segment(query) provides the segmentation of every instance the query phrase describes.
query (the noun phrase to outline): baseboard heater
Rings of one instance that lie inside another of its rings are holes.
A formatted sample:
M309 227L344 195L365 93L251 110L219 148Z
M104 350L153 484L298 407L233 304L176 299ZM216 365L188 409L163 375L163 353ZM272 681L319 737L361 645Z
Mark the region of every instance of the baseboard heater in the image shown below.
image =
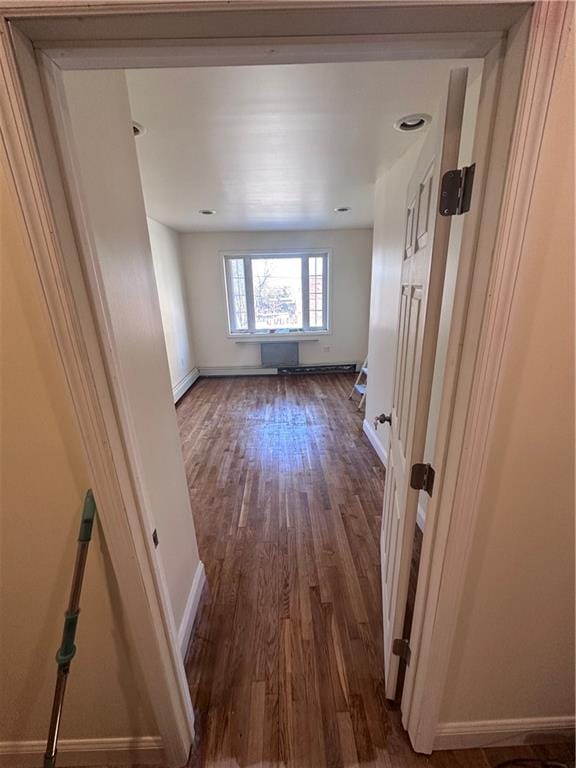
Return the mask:
M319 365L302 365L282 367L278 366L278 374L305 374L328 373L356 373L356 363L351 364Z

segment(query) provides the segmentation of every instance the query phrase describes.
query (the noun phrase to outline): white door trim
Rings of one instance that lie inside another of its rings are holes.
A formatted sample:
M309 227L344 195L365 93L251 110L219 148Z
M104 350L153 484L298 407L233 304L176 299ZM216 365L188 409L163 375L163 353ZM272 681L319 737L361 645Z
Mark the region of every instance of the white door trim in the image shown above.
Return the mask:
M447 677L469 555L479 509L479 492L486 472L486 449L493 419L493 409L524 238L556 66L573 19L571 2L546 2L536 3L531 21L515 122L490 275L481 274L484 265L477 264L474 282L485 286L479 295L473 284L466 326L469 353L474 355L467 359L464 347L450 431L443 446L446 460L442 488L427 510L427 526L433 528L433 557L427 557L425 542L422 555L427 570L420 572L411 646L416 662L407 675L405 695L410 701L403 708L403 721L416 751L431 752L437 743L441 702ZM482 298L483 311L473 313L474 303ZM503 77L501 99L506 97L506 72ZM485 204L491 203L487 192ZM482 327L474 328L479 319Z
M428 34L400 35L372 35L359 40L357 36L346 36L314 38L299 38L289 42L282 38L270 38L264 46L258 38L243 39L241 44L223 40L213 40L209 46L185 39L169 41L167 45L118 47L112 45L100 48L58 43L42 43L42 49L62 69L99 69L105 66L111 68L190 67L285 64L297 63L346 62L446 58L447 47L452 58L483 58L503 36L500 32L472 32L467 34L449 33L441 36Z
M115 397L109 382L111 358L103 353L101 344L106 344L105 325L92 308L99 303L90 299L88 284L83 274L50 128L34 54L28 41L3 21L0 61L7 95L0 103L0 127L3 139L3 157L14 180L30 244L39 273L76 413L102 526L119 586L121 599L162 739L168 764L176 767L186 762L194 736L194 718L186 676L178 644L178 636L162 570L158 565L148 533L140 484L134 469L134 452L130 434L121 418L126 412L125 405ZM23 88L28 95L28 110L23 106ZM35 124L37 140L33 139L31 118Z
M231 2L159 2L155 0L94 0L90 3L73 0L14 0L0 9L0 74L4 91L0 104L1 153L13 180L30 244L35 259L81 431L100 512L130 626L134 628L133 641L139 655L170 765L184 764L192 733L193 717L181 661L176 632L150 546L141 523L137 480L131 475L125 437L114 407L101 348L97 317L93 315L77 253L77 239L71 225L53 144L44 113L44 130L33 136L29 106L44 102L37 81L25 92L17 69L27 62L28 75L33 65L31 46L16 45L10 34L9 17L82 16L99 11L111 15L152 10L157 14L194 8L228 10ZM446 457L446 477L461 466L457 499L430 525L430 507L423 559L450 574L453 584L462 584L474 522L480 469L475 457L482 457L493 400L520 252L518 246L524 230L545 116L542 106L548 102L561 35L570 11L566 2L540 2L533 16L511 161L502 206L503 211L490 283L496 289L484 314L483 302L468 309L467 324L473 320L481 330L478 359L465 343L462 360L470 353L475 385L472 401L456 401L452 422L465 424L466 444ZM405 721L416 749L427 752L432 748L450 652L450 642L459 609L459 592L437 573L420 592L422 634L408 673L416 678ZM275 2L234 0L234 10L288 7L299 9L366 6L366 0ZM371 6L449 6L462 0L393 0L387 3L374 0ZM446 57L452 57L453 39L446 40ZM497 212L487 212L493 225ZM505 0L492 0L495 9ZM412 57L419 58L416 41ZM499 146L508 148L504 136Z

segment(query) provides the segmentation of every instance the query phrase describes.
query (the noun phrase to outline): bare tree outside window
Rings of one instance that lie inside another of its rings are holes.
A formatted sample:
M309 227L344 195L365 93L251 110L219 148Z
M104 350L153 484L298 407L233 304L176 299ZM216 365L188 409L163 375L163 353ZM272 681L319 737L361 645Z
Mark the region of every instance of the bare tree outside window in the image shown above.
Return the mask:
M281 259L255 259L252 264L255 322L256 328L263 329L302 329L302 271L300 258L283 258Z

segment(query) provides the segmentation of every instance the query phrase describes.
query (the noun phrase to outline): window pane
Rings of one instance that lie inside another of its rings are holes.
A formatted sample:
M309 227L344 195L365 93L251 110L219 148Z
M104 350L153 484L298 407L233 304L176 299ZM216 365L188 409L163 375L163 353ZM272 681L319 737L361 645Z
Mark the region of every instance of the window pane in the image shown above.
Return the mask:
M308 261L309 269L309 326L312 328L320 328L324 327L323 306L323 293L324 277L323 273L324 265L324 259L321 255L317 257L309 257Z
M233 330L248 330L248 323L244 269L244 264L243 259L229 259L230 291L231 305L230 309L232 326Z
M272 258L252 258L253 291L254 297L255 329L302 329L302 273L300 257L288 258Z

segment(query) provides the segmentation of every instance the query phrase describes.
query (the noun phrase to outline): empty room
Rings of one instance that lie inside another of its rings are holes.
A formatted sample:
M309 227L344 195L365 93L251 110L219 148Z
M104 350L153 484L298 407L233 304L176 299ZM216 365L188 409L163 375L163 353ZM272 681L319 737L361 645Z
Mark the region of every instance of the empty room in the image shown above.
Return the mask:
M313 765L332 764L361 750L362 759L375 759L385 748L388 727L401 728L383 701L379 545L384 475L382 463L363 432L365 369L357 392L353 387L367 359L370 317L375 181L407 154L416 156L446 87L450 62L404 63L381 62L131 71L126 76L164 332L200 558L206 570L207 591L186 658L196 716L204 736L207 761L230 754L242 764L261 759ZM475 61L472 98L479 94L480 64ZM377 273L373 290L385 296L386 289Z
M403 728L386 701L400 698L398 655L382 645L382 612L403 622L408 582L397 569L404 536L392 525L387 535L386 570L381 574L380 542L383 506L405 504L403 455L414 450L418 380L434 374L419 367L428 285L435 278L430 259L438 191L432 187L451 141L454 159L465 159L473 144L482 78L482 60L407 62L360 62L138 70L102 77L98 117L86 97L94 74L67 72L64 76L67 103L81 171L87 148L106 122L108 150L118 154L114 176L123 184L137 161L164 339L193 519L193 531L165 513L151 522L166 571L182 653L186 661L197 727L202 730L207 760L229 754L241 763L284 756L289 761L333 764L358 753L366 761L388 752L387 730ZM114 252L98 262L109 297L112 328L125 337L136 382L153 364L144 345L139 362L126 324L129 310L122 281L137 279L136 262L129 269ZM386 313L401 314L399 352L374 342ZM443 297L436 366L441 370L450 312L449 285ZM392 441L383 409L395 376L398 380ZM446 250L446 274L457 272L459 244L456 232ZM412 535L418 548L426 514L422 501ZM158 468L169 460L153 439L148 449ZM384 469L390 450L389 499L384 496ZM152 415L155 404L142 400L143 410ZM400 243L393 264L385 254ZM191 590L188 573L198 557ZM94 166L86 170L94 187ZM411 296L407 310L401 296Z

